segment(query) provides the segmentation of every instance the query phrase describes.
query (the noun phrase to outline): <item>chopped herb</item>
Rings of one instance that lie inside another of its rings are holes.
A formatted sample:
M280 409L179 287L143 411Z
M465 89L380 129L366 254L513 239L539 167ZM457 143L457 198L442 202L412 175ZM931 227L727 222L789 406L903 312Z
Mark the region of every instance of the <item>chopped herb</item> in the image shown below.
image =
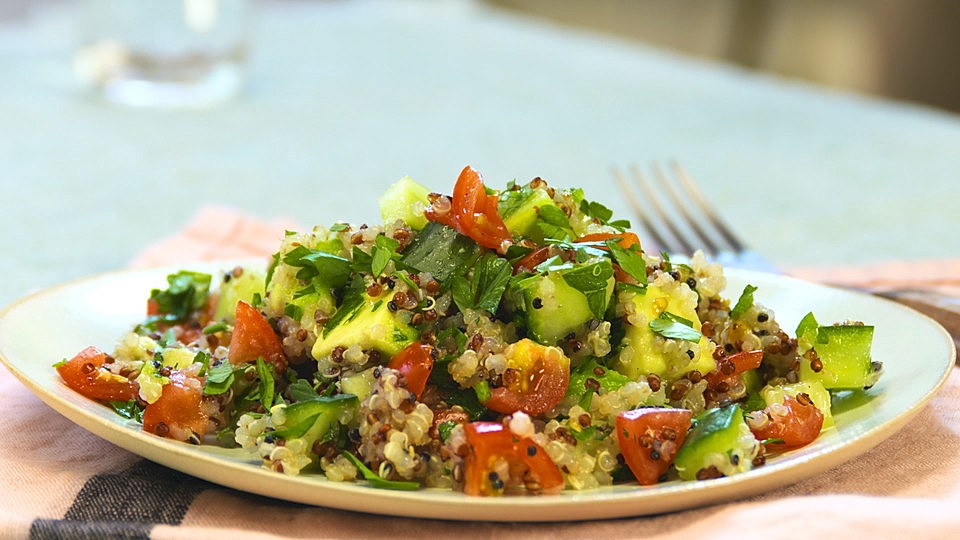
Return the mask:
M399 259L398 249L400 244L397 240L381 234L376 237L372 250L371 271L374 277L379 277L382 273L390 261L394 259Z
M677 339L694 342L699 341L703 335L693 327L692 321L668 312L663 312L658 318L650 321L649 326L653 332L666 338Z
M451 281L451 291L455 302L462 312L467 309L477 309L495 313L512 274L512 268L507 260L488 252L479 259L473 269L473 273L469 276L455 276Z
M617 243L617 239L610 239L604 243L609 250L611 255L623 271L635 279L641 284L647 284L646 264L642 256L641 252L623 248Z
M474 391L478 400L481 404L487 402L491 397L491 393L490 389L489 384L486 380L482 380L473 386Z
M440 423L437 427L441 442L446 443L449 438L451 433L458 423L453 421L445 421Z
M331 226L329 230L332 232L341 232L350 228L348 224L340 222L339 222Z
M259 378L260 402L266 410L273 405L275 397L275 383L272 371L272 366L267 364L262 358L258 358L256 364L257 371Z
M759 288L755 286L748 284L744 288L738 300L733 308L730 312L730 318L739 318L754 305L754 297L753 293Z
M297 293L295 297L309 294L321 287L340 287L346 285L351 273L351 263L346 259L322 250L312 249L299 245L283 256L282 261L286 264L300 269L296 274L297 279L310 284Z
M270 264L268 266L265 278L265 287L268 288L272 280L275 271L280 262L280 252L277 252L272 255Z
M349 460L361 473L365 480L373 487L382 489L403 490L411 491L420 489L420 483L413 481L393 481L382 478L371 470L358 458L351 453L346 451L341 454Z
M144 408L135 398L134 400L124 401L112 401L108 402L109 406L120 416L127 419L142 423L143 419L143 414Z
M288 386L288 396L294 401L306 401L320 397L315 388L305 379L299 379Z
M630 227L630 222L627 220L619 220L611 221L613 214L612 210L600 203L583 199L580 201L579 208L582 213L597 220L601 223L622 231Z
M219 322L212 323L204 327L202 331L204 335L209 335L227 330L229 327L227 323L223 321L217 321Z
M362 309L366 303L365 289L362 279L356 279L348 288L346 292L342 303L332 317L323 327L323 337L325 337L335 328L341 323L353 319Z
M602 319L607 306L608 295L607 290L613 277L613 267L607 259L601 259L591 264L576 267L561 274L566 283L584 294L592 314L598 319Z
M576 236L570 224L569 219L565 212L558 207L553 205L545 205L538 208L536 225L540 230L544 237L558 239L571 239Z
M176 273L167 276L168 288L164 290L158 289L152 289L150 299L156 302L159 313L172 316L174 320L182 320L188 318L192 312L206 305L212 278L210 274L182 270Z
M194 357L193 363L200 363L201 367L198 373L198 376L204 376L209 367L210 355L204 351L198 351Z
M208 368L206 379L203 390L204 395L219 395L224 393L230 389L235 380L234 368L229 362L225 361Z
M292 319L296 321L300 321L303 315L303 308L296 304L287 304L284 308L284 314Z

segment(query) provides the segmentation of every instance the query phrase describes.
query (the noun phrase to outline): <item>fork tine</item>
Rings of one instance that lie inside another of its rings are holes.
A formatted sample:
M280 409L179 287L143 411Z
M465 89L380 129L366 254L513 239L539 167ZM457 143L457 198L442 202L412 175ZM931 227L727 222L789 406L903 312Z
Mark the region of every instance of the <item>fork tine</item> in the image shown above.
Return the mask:
M634 194L634 189L626 179L619 169L613 167L612 172L621 189L620 191L626 195L627 201L633 212L640 220L642 227L657 245L660 249L669 250L669 244L661 234L658 228L654 226L648 217L648 213L643 205L642 205Z
M695 238L687 242L698 246L707 254L715 254L722 250L713 239L701 226L698 220L690 212L690 205L678 192L675 182L671 182L659 165L653 164L652 169L660 185L661 191L666 194L677 211L682 217L685 225L689 228ZM696 198L691 191L692 184L688 177L686 183L681 179L680 186L684 196ZM702 210L702 206L698 202L697 206Z
M670 218L670 214L662 202L662 197L657 195L647 178L635 164L630 167L635 183L644 192L645 200L652 209L658 221L668 231L674 242L665 242L661 245L666 251L676 253L689 255L693 253L695 249L686 236L678 227L675 220Z
M717 252L724 251L729 251L737 253L746 251L746 247L736 236L719 216L715 213L711 204L707 202L705 197L686 171L677 161L671 161L671 165L674 170L675 175L698 208L707 218L711 224L727 244L727 248L716 249Z

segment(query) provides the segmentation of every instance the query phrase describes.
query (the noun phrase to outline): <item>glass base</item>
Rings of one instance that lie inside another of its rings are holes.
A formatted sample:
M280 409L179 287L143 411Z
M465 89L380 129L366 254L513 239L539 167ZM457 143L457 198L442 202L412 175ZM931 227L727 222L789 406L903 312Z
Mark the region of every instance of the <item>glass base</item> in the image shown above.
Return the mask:
M188 81L177 81L148 79L140 77L119 77L106 81L101 85L100 92L106 100L124 105L142 107L182 108L205 107L214 105L234 97L239 93L243 82L243 74L241 65L230 63L222 63L212 67L209 73L204 78Z

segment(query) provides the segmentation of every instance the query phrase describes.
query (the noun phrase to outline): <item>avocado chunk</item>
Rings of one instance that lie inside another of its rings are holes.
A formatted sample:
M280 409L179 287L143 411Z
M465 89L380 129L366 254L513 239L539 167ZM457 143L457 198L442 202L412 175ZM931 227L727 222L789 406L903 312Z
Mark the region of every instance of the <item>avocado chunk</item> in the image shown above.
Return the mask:
M313 347L312 354L316 360L329 356L335 347L348 348L355 343L365 351L375 350L385 355L384 361L396 354L419 337L419 332L411 326L399 320L395 311L389 309L395 293L383 294L377 297L371 297L365 291L355 296L347 298L330 321L324 326Z
M815 381L821 383L827 390L861 389L870 387L876 383L882 372L882 365L872 361L871 351L874 327L863 325L841 325L821 326L817 324L811 313L802 320L798 332L798 339L801 343L801 347L812 348L813 353L806 352L801 362L799 377L803 381Z
M674 380L693 370L705 374L715 370L716 364L712 356L715 347L709 339L701 335L697 341L699 351L691 358L685 354L670 354L655 343L658 337L649 323L667 313L690 322L692 330L698 335L701 327L696 311L697 299L696 294L685 284L680 284L668 291L653 285L647 285L645 293L638 293L632 298L634 314L627 318L625 328L624 345L613 367L630 378L637 379L651 374L655 374L667 380Z
M427 224L427 219L424 213L429 203L428 196L430 192L427 188L414 181L409 176L405 176L391 186L377 199L384 225L390 225L399 219L415 230L422 230Z
M252 303L255 296L263 296L265 292L264 284L265 274L255 269L244 267L239 267L223 275L213 319L219 321L234 322L237 303L241 301Z
M601 320L613 294L615 280L611 263L605 258L594 258L582 264L573 265L569 264L550 269L544 274L538 274L522 280L515 285L520 293L522 310L528 334L538 342L547 345L554 345L570 333L574 333L593 319Z

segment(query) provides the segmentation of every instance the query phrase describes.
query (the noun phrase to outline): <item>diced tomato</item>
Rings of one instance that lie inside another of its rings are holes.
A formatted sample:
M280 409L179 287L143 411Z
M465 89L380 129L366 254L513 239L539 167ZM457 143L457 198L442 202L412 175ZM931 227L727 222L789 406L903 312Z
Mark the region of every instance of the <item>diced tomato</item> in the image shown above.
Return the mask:
M526 338L509 346L504 352L507 363L502 385L491 389L491 397L484 405L493 411L505 414L521 411L533 416L540 415L549 411L559 403L566 393L570 377L570 361L559 348L544 346Z
M154 403L146 405L143 415L143 430L164 437L186 440L191 432L201 437L206 433L208 416L202 409L203 383L198 377L187 374L180 370L175 370L169 376L169 382L163 386L161 395Z
M616 420L616 429L622 455L634 476L641 485L655 485L671 465L691 426L692 413L689 409L659 408L641 408L620 413Z
M798 397L785 396L782 408L772 404L758 413L752 413L766 415L766 421L761 421L759 427L754 427L754 422L748 422L755 437L760 441L771 440L765 445L769 448L777 450L788 450L804 446L817 438L822 428L824 418L823 414L812 402L807 394L798 394Z
M537 266L544 262L549 258L550 250L550 246L544 246L533 251L524 256L514 264L513 271L514 274L525 272L533 272Z
M147 300L146 315L149 316L154 316L159 315L159 302L154 298L150 298Z
M578 239L576 242L580 243L589 242L603 242L615 238L619 238L618 244L625 249L629 249L635 245L639 247L640 243L639 238L634 232L620 232L618 233L593 233L585 235Z
M454 187L450 210L445 213L439 213L431 206L424 213L429 220L444 224L475 241L479 245L503 252L512 240L511 236L498 212L498 195L487 195L480 173L468 165L461 172Z
M524 485L530 492L541 493L555 493L560 491L564 484L562 473L543 448L530 438L517 436L502 424L490 422L473 422L464 425L468 449L465 459L464 482L464 492L470 495L495 495L502 494L505 488L512 485ZM508 477L504 478L500 475L503 470L508 471ZM506 462L506 467L502 467L502 462Z
M434 364L434 348L430 345L415 341L403 349L391 359L387 366L400 372L406 381L406 388L414 393L419 401Z
M283 351L282 342L265 317L256 309L244 301L239 301L236 310L236 319L230 344L228 358L231 364L238 365L250 362L254 362L261 357L265 362L273 364L276 373L282 373L286 371L287 361Z
M728 356L718 361L716 370L706 374L706 378L710 387L715 386L720 382L738 376L743 373L752 369L757 369L760 365L763 359L763 351L761 350L739 352Z
M91 345L83 350L68 361L55 367L67 386L88 398L105 401L126 401L136 398L138 391L138 385L126 377L112 373L104 367L109 357L106 353Z

